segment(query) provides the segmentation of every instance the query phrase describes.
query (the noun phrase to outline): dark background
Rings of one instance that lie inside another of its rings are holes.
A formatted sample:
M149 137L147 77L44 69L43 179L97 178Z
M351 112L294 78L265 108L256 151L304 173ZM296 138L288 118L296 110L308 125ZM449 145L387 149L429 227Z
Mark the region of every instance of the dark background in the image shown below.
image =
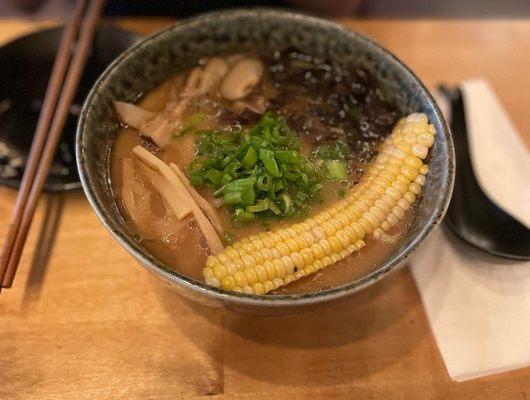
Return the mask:
M235 0L109 0L106 11L107 15L115 16L126 15L141 16L170 16L180 18L189 16L209 10L237 7L271 6L302 10L320 15L335 16L353 16L383 18L409 17L418 18L530 18L530 0L253 0L249 1ZM73 5L73 0L0 0L0 17L58 18L69 14Z

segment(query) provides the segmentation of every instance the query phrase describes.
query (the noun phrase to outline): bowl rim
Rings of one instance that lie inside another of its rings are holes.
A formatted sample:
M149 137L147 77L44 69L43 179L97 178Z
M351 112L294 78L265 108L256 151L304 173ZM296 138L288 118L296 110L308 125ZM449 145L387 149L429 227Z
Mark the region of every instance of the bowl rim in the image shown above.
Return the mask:
M78 123L76 135L76 160L81 183L89 203L100 221L116 240L145 268L167 282L172 283L214 300L229 304L264 307L296 307L326 303L348 296L378 281L392 271L403 265L403 262L440 223L447 211L453 190L455 163L453 142L449 128L439 108L430 92L415 74L395 55L369 38L347 28L341 24L305 14L269 8L238 8L227 10L209 12L180 21L160 31L141 40L118 56L103 72L93 86L85 100ZM90 183L91 178L86 168L84 160L84 138L86 131L86 121L91 111L94 98L99 92L99 88L112 72L119 67L121 63L142 49L151 45L158 38L200 23L206 19L222 17L232 17L237 15L252 17L263 15L288 19L295 23L300 20L319 26L335 29L342 34L347 35L384 54L423 91L428 101L428 105L440 123L446 144L448 160L445 182L440 189L438 205L428 217L426 222L399 253L388 259L375 270L347 284L317 292L283 295L254 295L234 292L209 286L205 283L188 277L170 268L143 249L129 237L119 232L103 210L104 209Z

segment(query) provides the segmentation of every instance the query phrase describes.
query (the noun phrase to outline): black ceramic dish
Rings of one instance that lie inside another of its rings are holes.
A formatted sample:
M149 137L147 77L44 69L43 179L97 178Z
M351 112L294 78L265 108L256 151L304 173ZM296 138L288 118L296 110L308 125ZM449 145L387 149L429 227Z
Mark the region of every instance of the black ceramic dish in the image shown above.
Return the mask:
M58 27L35 32L17 39L0 48L0 133L0 184L18 187L22 177L25 162L33 137L47 85L62 33L62 28ZM73 104L48 178L44 188L47 191L60 191L81 188L74 158L75 130L82 103L97 78L110 63L121 53L141 38L130 32L108 26L103 26L97 29L94 42L94 48L89 59Z
M530 230L513 218L489 199L480 186L474 174L470 153L463 95L459 88L451 89L442 86L441 90L450 101L451 105L451 129L454 135L455 149L459 167L456 173L454 191L445 221L446 224L456 236L468 244L493 256L516 260L530 260Z
M444 216L451 195L454 176L454 159L452 141L446 124L432 97L413 73L391 54L375 43L334 23L309 16L278 11L253 9L212 13L190 19L150 37L123 54L103 73L86 100L79 122L76 145L78 166L83 187L90 202L102 222L113 236L145 267L183 295L206 304L222 306L238 311L266 315L302 312L349 295L376 282L398 266L425 238L438 224ZM376 78L391 94L402 113L425 112L438 131L430 157L430 169L423 196L419 201L416 214L406 235L386 261L371 273L347 285L319 292L300 295L271 295L261 296L241 294L215 289L172 270L144 250L124 223L115 202L109 177L110 155L119 127L112 105L112 100L133 101L141 94L151 90L169 76L192 66L202 57L225 53L281 49L291 46L311 55L333 60L345 67L362 66L370 70Z

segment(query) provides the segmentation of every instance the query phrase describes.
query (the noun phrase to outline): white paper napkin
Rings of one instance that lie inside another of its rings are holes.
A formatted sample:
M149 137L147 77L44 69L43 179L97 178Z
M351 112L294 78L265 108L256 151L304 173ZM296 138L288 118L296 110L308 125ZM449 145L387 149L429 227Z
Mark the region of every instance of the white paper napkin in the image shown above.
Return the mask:
M429 237L425 244L415 253L411 261L411 270L423 302L430 325L448 372L452 379L460 381L519 368L530 366L530 262L504 262L483 256L448 236L441 227ZM467 81L462 86L464 94L473 165L478 179L486 193L506 211L526 225L530 227L530 157L509 119L487 83L483 81Z

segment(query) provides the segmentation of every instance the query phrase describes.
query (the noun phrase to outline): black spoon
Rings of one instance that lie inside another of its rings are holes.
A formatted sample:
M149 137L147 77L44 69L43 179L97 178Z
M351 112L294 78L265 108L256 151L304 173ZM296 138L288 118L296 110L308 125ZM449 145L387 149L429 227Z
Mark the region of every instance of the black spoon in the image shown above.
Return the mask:
M462 94L459 88L451 89L442 86L440 89L450 102L451 116L451 128L453 137L457 167L453 194L445 220L446 224L455 235L472 246L495 256L518 260L530 260L530 230L502 210L489 199L482 190L474 174L470 156L467 128L465 118L465 108Z

